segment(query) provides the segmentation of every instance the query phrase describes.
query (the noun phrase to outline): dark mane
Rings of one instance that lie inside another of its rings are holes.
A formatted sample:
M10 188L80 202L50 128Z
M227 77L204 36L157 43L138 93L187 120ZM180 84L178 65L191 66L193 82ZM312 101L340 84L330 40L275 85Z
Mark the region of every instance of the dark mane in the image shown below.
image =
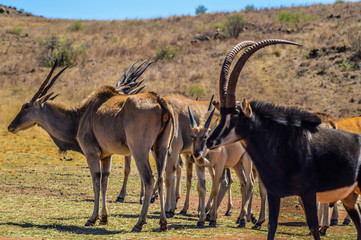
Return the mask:
M264 122L268 124L276 124L308 130L312 132L315 132L317 128L321 123L321 119L317 116L306 111L301 110L296 108L277 106L273 104L259 101L253 101L249 104L251 104L252 111L253 111L257 117L258 121Z

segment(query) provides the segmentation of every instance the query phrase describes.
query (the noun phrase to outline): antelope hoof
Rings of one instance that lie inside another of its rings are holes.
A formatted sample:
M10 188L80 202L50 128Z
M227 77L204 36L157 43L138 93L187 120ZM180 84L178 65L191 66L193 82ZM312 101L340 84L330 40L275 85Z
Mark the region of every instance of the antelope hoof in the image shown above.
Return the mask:
M102 216L99 223L101 225L107 225L108 221L108 216L106 215L104 216Z
M206 221L210 221L210 214L206 214Z
M142 228L143 227L140 227L134 226L131 232L141 232Z
M328 226L322 226L319 230L320 235L322 236L326 236L326 232L328 228Z
M330 226L334 226L338 225L338 220L336 219L331 219L330 224Z
M142 206L143 204L143 200L142 199L139 201Z
M150 201L150 203L154 203L156 198L154 197L152 197Z
M232 216L232 211L230 210L226 212L225 215L226 216Z
M239 216L236 221L236 224L240 224L241 220Z
M166 218L172 218L174 216L174 212L168 211L166 211L165 214L166 214Z
M210 227L216 227L216 221L210 221L209 226Z
M344 225L349 225L350 224L350 220L348 219L344 219L343 223L341 224Z
M84 226L94 226L96 222L96 220L88 220Z
M166 232L168 228L167 227L167 222L166 221L161 223L160 224L160 230L164 232L165 230Z
M181 210L180 213L181 215L186 216L187 215L187 211L185 210Z
M246 226L246 221L244 220L240 220L238 227L239 228L245 228Z
M124 198L123 197L119 197L119 195L116 200L116 202L124 203L122 202L124 202Z
M255 230L260 230L261 228L262 223L257 223L251 228Z
M258 220L252 213L251 215L251 222L254 224L256 224Z
M197 227L200 228L204 228L205 224L204 222L197 222Z

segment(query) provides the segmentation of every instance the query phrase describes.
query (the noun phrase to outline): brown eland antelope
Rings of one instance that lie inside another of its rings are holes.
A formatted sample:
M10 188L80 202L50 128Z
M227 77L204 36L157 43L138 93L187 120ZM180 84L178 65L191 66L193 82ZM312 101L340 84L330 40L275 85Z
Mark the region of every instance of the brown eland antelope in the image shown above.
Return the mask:
M246 224L246 216L251 214L250 209L247 215L247 208L250 203L253 194L254 176L255 175L253 165L251 160L240 142L236 142L225 146L221 146L212 150L208 150L206 147L206 142L211 131L210 124L215 108L210 114L203 127L199 126L195 121L192 112L190 108L188 108L189 116L192 130L191 135L193 143L193 154L192 156L195 160L198 178L198 192L201 205L200 212L201 212L197 226L200 227L204 227L204 222L206 218L205 205L205 192L206 194L205 182L204 167L209 167L214 174L211 174L212 180L212 188L211 193L214 201L210 210L210 226L216 227L217 210L219 206L218 199L219 181L225 168L233 168L240 181L240 185L242 196L242 203L241 212L238 218L239 226L240 227L244 228ZM261 209L259 221L255 221L255 228L259 229L265 220L266 191L261 182L260 181Z
M207 140L207 147L213 149L219 146L241 141L256 167L267 190L269 217L269 223L268 240L274 239L278 223L278 218L280 207L280 199L287 196L295 195L300 196L304 205L307 223L315 240L320 239L317 215L316 200L322 202L334 202L341 200L355 225L357 232L357 239L361 240L361 220L360 209L357 205L357 195L355 188L359 189L361 182L360 168L361 164L361 135L328 128L320 127L321 121L316 115L295 108L275 106L269 103L254 101L250 103L245 100L236 105L235 94L238 78L242 69L250 56L260 49L269 45L280 44L300 45L293 42L276 39L267 39L248 48L240 57L234 67L227 86L225 81L220 87L221 109L221 118L220 123Z
M132 231L140 231L145 223L154 183L154 179L149 161L149 154L151 147L154 151L158 174L157 185L159 189L161 213L160 218L160 230L167 230L167 225L163 200L163 175L167 153L170 146L174 128L173 111L167 103L155 93L144 93L133 95L119 95L118 90L109 86L103 87L90 97L80 108L68 109L48 101L53 93L47 93L64 69L61 71L49 82L56 65L51 71L31 100L23 105L20 111L8 127L9 131L13 133L38 125L48 132L60 150L74 150L80 152L86 157L92 178L95 199L93 213L85 225L89 226L94 225L99 217L100 189L102 194L102 210L100 218L100 224L108 224L108 213L106 203L106 194L111 165L111 154L129 155L133 156L141 177L145 186L145 192L144 203L138 221Z

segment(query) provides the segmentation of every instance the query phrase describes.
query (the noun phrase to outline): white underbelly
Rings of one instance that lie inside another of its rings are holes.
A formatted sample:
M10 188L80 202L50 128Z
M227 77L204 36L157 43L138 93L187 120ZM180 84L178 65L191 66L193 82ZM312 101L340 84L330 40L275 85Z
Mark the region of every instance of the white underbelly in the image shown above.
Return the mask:
M353 185L333 190L323 192L319 192L316 194L316 198L318 202L328 203L335 202L339 200L341 200L345 198L354 190L357 185L357 183L356 181Z

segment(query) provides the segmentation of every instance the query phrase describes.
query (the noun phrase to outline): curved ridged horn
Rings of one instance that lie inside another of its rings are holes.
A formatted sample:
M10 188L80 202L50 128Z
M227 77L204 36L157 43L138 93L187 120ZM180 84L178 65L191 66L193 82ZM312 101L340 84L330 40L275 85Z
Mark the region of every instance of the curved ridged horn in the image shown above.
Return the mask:
M252 45L256 43L257 42L251 41L244 41L240 43L239 43L230 50L227 54L222 66L220 77L219 88L221 107L224 107L226 103L226 99L225 98L227 89L226 82L227 84L227 79L230 66L233 60L241 50Z
M226 107L228 108L235 107L236 102L235 101L235 90L237 83L237 81L241 71L249 57L254 53L260 49L269 45L280 44L289 44L299 46L303 46L297 43L285 40L277 39L267 39L262 41L261 41L254 45L248 48L241 56L238 60L230 76L227 89L226 98Z
M61 71L57 73L46 87L39 96L39 98L45 95L52 86L57 79L69 66L69 65L65 67L61 70Z
M204 125L204 128L209 128L211 122L215 109L214 107L213 109L207 120Z
M190 116L191 124L192 128L198 127L197 126L197 124L194 118L191 110L189 106L188 105L189 118Z
M214 94L213 94L210 101L208 108L208 111L211 111L212 109L212 105L214 97Z
M50 72L44 81L41 85L40 87L31 100L32 102L36 100L42 92L45 87L50 79L54 71L57 66L58 63L57 60L56 60Z
M129 72L137 61L137 60L133 62L127 69L124 73L121 79L117 82L116 87L117 88L118 88L122 85L120 84L123 84L127 78L127 76Z

